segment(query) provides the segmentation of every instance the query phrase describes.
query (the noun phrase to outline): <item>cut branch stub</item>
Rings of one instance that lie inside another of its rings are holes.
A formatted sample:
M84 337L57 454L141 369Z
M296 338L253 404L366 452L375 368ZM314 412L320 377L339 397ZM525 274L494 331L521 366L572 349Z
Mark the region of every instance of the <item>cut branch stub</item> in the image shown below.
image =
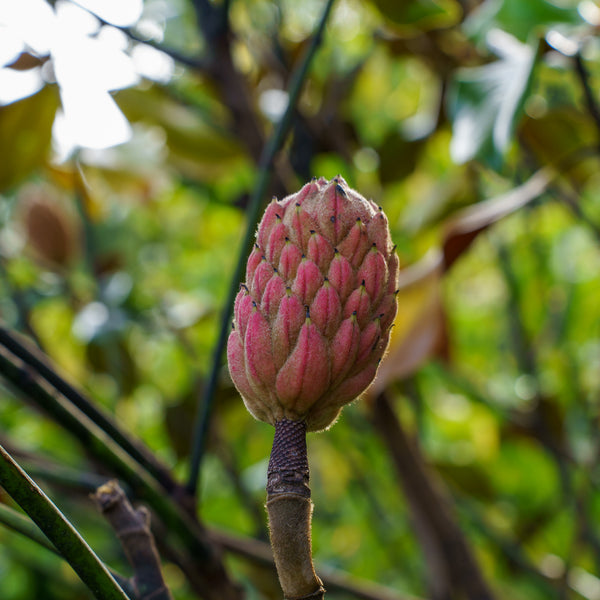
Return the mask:
M127 559L134 571L133 583L139 600L172 600L172 597L164 581L161 569L160 559L150 527L150 515L145 507L134 509L116 480L111 480L99 487L93 497L97 505L114 530L121 543Z

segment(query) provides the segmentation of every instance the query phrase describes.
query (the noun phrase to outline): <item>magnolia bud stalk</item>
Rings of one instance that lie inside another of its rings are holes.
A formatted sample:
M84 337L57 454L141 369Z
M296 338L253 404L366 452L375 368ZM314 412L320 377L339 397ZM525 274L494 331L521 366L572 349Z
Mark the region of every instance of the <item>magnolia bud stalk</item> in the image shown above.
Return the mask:
M398 260L391 241L387 219L381 208L351 189L339 175L330 181L315 178L298 192L268 206L258 228L255 247L248 258L246 280L235 299L233 328L228 341L228 359L230 374L250 413L256 418L275 426L275 436L268 473L267 504L274 557L284 593L288 600L323 599L324 589L312 566L310 528L312 512L305 432L326 429L335 422L343 406L358 397L371 383L388 344L391 326L396 314L396 295Z

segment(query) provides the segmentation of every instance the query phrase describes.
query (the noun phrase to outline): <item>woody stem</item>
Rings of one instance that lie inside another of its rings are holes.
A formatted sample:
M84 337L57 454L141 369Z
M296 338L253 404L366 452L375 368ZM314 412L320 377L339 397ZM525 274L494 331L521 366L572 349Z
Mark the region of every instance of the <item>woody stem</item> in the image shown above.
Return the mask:
M306 423L284 419L275 423L275 434L268 468L267 493L267 511L269 520L271 543L279 578L286 600L323 600L325 591L320 579L315 572L312 560L311 543L311 525L312 509L306 441Z

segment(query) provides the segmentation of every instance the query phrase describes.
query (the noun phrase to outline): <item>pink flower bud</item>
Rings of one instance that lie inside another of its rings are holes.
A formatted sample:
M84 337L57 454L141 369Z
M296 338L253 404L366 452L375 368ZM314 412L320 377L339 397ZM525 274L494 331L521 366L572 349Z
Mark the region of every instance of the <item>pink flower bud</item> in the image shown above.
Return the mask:
M330 367L328 359L327 346L323 337L315 325L308 317L301 328L297 343L289 357L277 375L276 388L278 398L288 408L289 413L295 415L297 420L302 419L315 402L315 398L320 398L328 388Z
M258 228L257 243L248 260L245 283L236 297L234 329L228 341L228 358L231 377L241 394L248 409L256 418L273 424L281 419L304 420L309 431L326 428L336 419L343 405L360 395L373 379L389 339L389 330L395 316L398 261L391 241L386 217L378 206L348 187L342 177L328 181L323 178L309 182L298 192L268 206Z

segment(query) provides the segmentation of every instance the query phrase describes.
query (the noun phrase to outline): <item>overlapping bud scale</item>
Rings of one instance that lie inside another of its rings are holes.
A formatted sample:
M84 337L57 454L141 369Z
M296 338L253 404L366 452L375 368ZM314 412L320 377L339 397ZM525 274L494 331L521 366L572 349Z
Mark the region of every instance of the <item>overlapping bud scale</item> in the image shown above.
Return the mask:
M398 272L398 260L391 242L387 219L380 207L351 189L339 175L332 180L314 179L298 192L268 206L258 228L256 243L247 263L246 279L235 300L234 325L228 341L228 358L230 374L248 409L256 418L273 424L282 419L305 420L309 431L324 429L336 419L342 407L361 394L372 381L389 340L389 332L396 313L395 296Z

